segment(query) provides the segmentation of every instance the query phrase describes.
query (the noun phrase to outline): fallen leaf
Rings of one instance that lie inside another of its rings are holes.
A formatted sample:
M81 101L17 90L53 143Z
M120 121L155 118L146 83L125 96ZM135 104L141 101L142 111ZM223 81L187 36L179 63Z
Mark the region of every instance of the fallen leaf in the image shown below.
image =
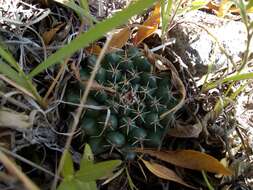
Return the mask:
M0 111L0 126L2 127L6 127L14 129L20 131L24 130L28 128L32 127L32 124L30 120L28 115L21 113L19 113L7 108L1 108Z
M112 36L112 38L108 46L107 52L112 52L123 47L129 39L130 38L131 30L127 27L120 29L115 32ZM87 48L86 49L90 54L99 55L102 49L99 45L95 44L93 44Z
M193 150L185 150L171 151L167 151L163 150L159 151L151 149L144 149L136 148L135 151L138 152L148 154L151 156L156 157L156 158L177 166L189 169L197 170L202 171L202 170L213 173L217 173L225 175L232 175L232 171L229 169L223 166L218 160L211 156L207 154Z
M205 6L206 9L214 11L217 16L217 13L219 9L219 5L218 5L214 2L213 1L209 1Z
M140 26L134 38L133 37L133 42L136 46L137 45L143 41L143 40L151 35L157 30L160 23L160 3L157 3L154 9L154 10L148 18L143 24L144 25Z
M48 31L47 31L42 34L42 38L43 38L45 44L48 45L52 40L56 34L61 28L65 23L60 23L62 24L59 24L53 28Z
M194 189L198 189L194 187L190 185L189 185L182 180L173 170L168 169L168 168L156 163L152 163L144 160L142 158L142 160L145 165L152 173L158 177L159 177L166 180L173 181L185 186Z
M231 7L234 3L232 1L228 0L222 0L220 4L219 9L217 15L217 16L222 17L224 17L229 11Z
M230 10L231 13L236 14L234 13L239 14L240 14L240 9L236 7L231 7ZM253 13L253 7L249 6L246 6L246 13Z
M209 10L211 10L218 16L222 17L224 16L229 12L233 14L240 14L240 9L234 6L233 7L233 3L234 2L225 0L220 3L217 3L213 1L210 1L203 7ZM253 7L249 6L246 7L246 12L248 13L252 13L253 11Z
M109 44L107 52L111 52L123 47L129 39L130 38L131 30L127 27L124 28L119 30L112 35L112 38Z
M198 138L200 133L202 132L203 128L201 123L197 119L197 123L195 124L185 124L182 122L175 122L175 126L172 128L168 129L168 130L167 134L174 137L183 138Z
M102 49L99 45L95 44L92 44L92 45L86 48L85 50L89 52L90 54L97 55L98 56L102 50Z

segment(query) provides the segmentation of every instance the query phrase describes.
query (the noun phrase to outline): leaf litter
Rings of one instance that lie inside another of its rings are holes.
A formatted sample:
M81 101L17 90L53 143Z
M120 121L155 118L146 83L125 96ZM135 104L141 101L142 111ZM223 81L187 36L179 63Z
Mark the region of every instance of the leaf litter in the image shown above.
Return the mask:
M144 164L154 175L165 180L177 182L176 189L182 188L182 186L193 188L199 187L200 184L193 180L183 181L185 173L178 170L170 169L167 165L157 161L162 160L178 167L227 175L231 175L232 171L221 164L218 160L225 158L229 160L234 158L228 156L229 151L225 145L229 143L226 138L226 133L229 132L227 126L230 122L225 122L224 118L230 118L230 111L225 109L215 122L208 118L203 119L206 113L202 109L202 105L218 97L214 96L210 99L204 98L200 91L195 89L191 74L187 71L187 67L183 67L180 58L175 61L172 47L165 47L151 56L155 61L160 60L167 67L162 67L166 70L170 70L174 79L174 91L179 90L178 95L181 95L181 101L171 110L165 114L177 113L170 122L170 126L161 150L138 149L137 151L145 154L148 158L157 159L152 162L142 158ZM10 4L11 1L3 1L20 12L23 17L19 20L11 14L11 20L3 20L0 24L9 32L1 31L1 36L4 40L11 51L22 66L27 71L31 70L33 66L40 63L45 54L50 54L72 39L76 36L79 30L83 30L78 17L74 15L73 11L62 7L58 4L42 1L45 7L41 6L38 2L34 7L30 2L16 1L21 4ZM7 99L5 103L1 97L0 101L9 109L3 108L0 111L0 125L4 127L9 127L15 130L28 129L36 130L38 126L52 127L53 132L57 137L56 144L60 147L64 147L65 137L70 134L65 132L69 125L70 119L63 120L61 113L64 106L63 96L69 81L75 83L78 78L73 80L73 74L68 63L50 96L50 103L47 110L42 111L37 103L33 101L33 98L24 92L14 98L27 106L26 112L21 112L18 104L10 105ZM144 45L151 47L160 42L154 41L155 33L159 27L160 23L160 5L156 4L145 21L137 24L137 32L133 35L132 30L135 25L122 26L113 36L108 51L114 51L118 49L126 49L132 42L145 51ZM104 18L118 7L123 8L128 2L124 2L120 7L116 0L111 2L100 1L90 4L91 13L99 20ZM81 60L89 54L99 55L103 45L103 38L99 43L95 42L91 47L74 55L71 59L72 63L77 70L81 67ZM35 78L34 82L38 87L42 94L48 89L48 85L56 75L58 71L57 67L46 70L46 72ZM134 167L135 162L125 162L136 187L140 187L145 183L135 174L138 169ZM215 6L212 0L206 8L215 10L221 16L234 11L232 7L227 7L225 0L223 7ZM48 132L48 136L41 136L37 139L47 142L46 151L55 151L55 144L50 142L50 136ZM28 24L38 30L36 23L45 27L43 31L48 31L38 35L23 26ZM54 163L50 162L52 159L57 162L57 158L47 153L45 163L49 165L49 170L54 171ZM71 27L65 33L59 41L55 33L61 32L64 23L70 23ZM29 119L29 112L35 109L40 110L42 114L37 114L34 126ZM111 93L116 93L113 89L102 86L95 83L91 85L94 90L105 90ZM74 149L78 149L78 143L82 142L79 137L80 131L76 131L76 137L73 143ZM6 93L16 90L22 91L22 89L13 87L8 86ZM28 7L30 12L30 16L19 7L22 5ZM215 156L216 158L204 153L196 151L201 148ZM245 171L240 173L239 177L248 176L245 172L248 166L244 166ZM95 159L109 159L108 155L105 154ZM31 153L35 149L32 145L27 148ZM46 47L42 47L41 39L45 41ZM213 175L208 173L208 179L214 179ZM228 184L232 181L228 178L223 178ZM8 10L4 9L4 16L8 16ZM240 149L239 153L245 150L239 145ZM116 178L124 177L124 172ZM162 68L160 66L156 71L161 72ZM194 175L190 170L187 175ZM53 25L54 22L62 24L57 25ZM85 84L88 81L78 81ZM35 148L41 145L35 143ZM20 37L20 32L25 34ZM50 10L55 14L49 14ZM44 21L48 24L40 24ZM111 156L119 156L114 153ZM231 168L237 168L233 164ZM212 185L220 185L218 182ZM18 53L18 49L23 50ZM216 123L219 127L214 127ZM49 139L46 141L42 138ZM26 148L23 151L27 152ZM79 152L79 150L73 150Z

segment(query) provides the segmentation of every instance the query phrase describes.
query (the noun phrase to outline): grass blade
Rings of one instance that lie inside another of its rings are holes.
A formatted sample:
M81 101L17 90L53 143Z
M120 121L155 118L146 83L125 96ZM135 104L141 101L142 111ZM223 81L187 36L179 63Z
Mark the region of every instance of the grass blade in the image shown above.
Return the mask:
M238 74L228 77L227 77L220 81L219 79L218 81L211 83L207 84L205 88L203 89L206 90L207 90L217 87L217 85L222 84L228 82L233 82L242 80L253 79L253 73L244 73L242 74Z
M141 12L152 5L157 0L140 0L137 2L132 4L128 7L122 11L117 13L112 17L105 20L99 23L93 27L89 29L86 33L82 34L67 45L60 49L49 57L48 58L47 60L43 62L34 69L29 75L29 77L33 77L43 71L49 67L61 62L64 59L70 56L78 50L87 46L92 42L96 40L97 40L116 27L128 21L128 19L137 14Z
M87 0L80 0L80 4L83 9L88 13L89 13L89 5Z
M161 3L161 9L162 25L162 36L166 36L165 35L168 29L170 22L170 15L171 17L172 8L173 0L165 1L167 0L162 0Z
M17 63L13 56L0 45L0 56L14 68L19 72L20 72L20 67Z
M26 82L20 74L10 66L1 60L0 61L0 73L7 77L13 81L14 81L19 85L23 87L27 88Z
M91 14L90 15L88 11L77 5L74 1L68 0L54 0L54 1L59 3L73 10L78 15L81 20L82 20L82 19L84 16L88 18L89 20L94 22L96 23L98 22Z

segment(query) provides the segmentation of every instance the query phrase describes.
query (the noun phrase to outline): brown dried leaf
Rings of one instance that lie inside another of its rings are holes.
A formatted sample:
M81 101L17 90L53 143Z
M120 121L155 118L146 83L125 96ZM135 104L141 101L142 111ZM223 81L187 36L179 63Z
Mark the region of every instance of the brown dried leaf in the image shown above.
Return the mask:
M144 25L140 26L137 32L137 33L134 38L133 41L134 44L137 45L143 41L143 40L151 35L157 30L160 23L160 3L157 3L154 9L154 10L148 18L143 24Z
M193 189L198 189L194 187L190 185L189 185L182 180L173 170L168 169L168 168L156 163L152 163L144 160L142 159L143 162L148 169L155 175L163 179L176 182L180 184Z
M174 137L185 138L198 138L200 133L202 132L203 128L201 123L197 119L197 123L195 124L187 124L179 122L175 122L175 126L172 128L168 129L168 130L167 134Z
M120 29L115 32L112 36L112 38L109 43L108 47L107 52L112 52L123 47L129 39L130 38L131 30L127 27ZM90 47L86 48L86 52L87 50L90 54L99 55L102 49L99 45L95 44L92 44Z
M164 66L165 65L167 68L167 69L171 71L171 77L173 85L181 95L181 98L179 102L176 106L162 114L161 114L160 118L164 118L165 117L169 114L173 112L175 112L181 108L184 104L186 95L186 91L183 83L179 76L179 75L176 68L174 66L169 60L164 57L161 56L157 54L153 54L155 59L158 60L160 60Z
M229 13L236 14L240 14L240 9L234 6L233 7L233 2L231 1L226 1L226 0L219 3L214 2L216 1L210 1L206 4L204 8L209 9L207 10L212 10L216 15L222 17ZM253 11L252 7L246 10L247 13L252 13Z
M95 44L92 44L92 45L86 48L85 50L89 52L91 54L97 55L98 56L102 50L102 49L99 45Z
M185 168L190 169L202 171L203 170L208 172L217 173L225 175L232 175L232 171L229 169L223 166L218 160L211 156L207 154L193 150L188 150L168 151L163 151L165 150L159 151L151 149L142 149L138 148L134 151L143 153L148 154L157 158L158 159L162 160L171 164Z
M213 1L209 1L205 6L206 9L211 10L215 12L217 15L217 13L219 9L219 5L218 5L214 2Z
M128 27L124 27L126 28L121 29L115 33L114 33L110 42L108 46L108 48L107 52L112 52L118 49L123 47L129 39L130 37L131 31Z
M228 14L229 11L231 7L234 3L232 1L226 0L222 0L219 6L219 10L218 11L217 16L222 17L223 17Z
M61 28L65 23L60 23L62 24L59 24L53 28L48 31L47 31L42 34L42 39L43 37L44 42L46 45L50 44L50 43L56 34Z

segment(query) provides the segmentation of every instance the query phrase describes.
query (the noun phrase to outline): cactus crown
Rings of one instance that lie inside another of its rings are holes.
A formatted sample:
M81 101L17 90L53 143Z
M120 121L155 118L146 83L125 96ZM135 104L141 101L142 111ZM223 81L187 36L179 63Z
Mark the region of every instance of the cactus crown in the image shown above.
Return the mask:
M171 88L171 83L169 74L156 74L153 67L137 48L129 48L125 54L119 52L106 54L98 71L95 78L96 82L102 86L112 88L115 93L109 92L103 89L99 90L91 91L88 104L106 106L110 109L109 115L106 111L100 111L88 109L81 120L80 125L84 133L89 138L88 142L91 146L94 152L98 154L110 147L126 153L126 148L134 146L157 147L162 143L162 137L165 131L165 127L161 121L160 115L172 107L177 103L177 98L172 95ZM82 64L80 75L83 80L87 80L91 71L95 64L96 60L96 56L92 55L87 58ZM74 96L72 91L69 96L67 92L67 101L73 101Z

